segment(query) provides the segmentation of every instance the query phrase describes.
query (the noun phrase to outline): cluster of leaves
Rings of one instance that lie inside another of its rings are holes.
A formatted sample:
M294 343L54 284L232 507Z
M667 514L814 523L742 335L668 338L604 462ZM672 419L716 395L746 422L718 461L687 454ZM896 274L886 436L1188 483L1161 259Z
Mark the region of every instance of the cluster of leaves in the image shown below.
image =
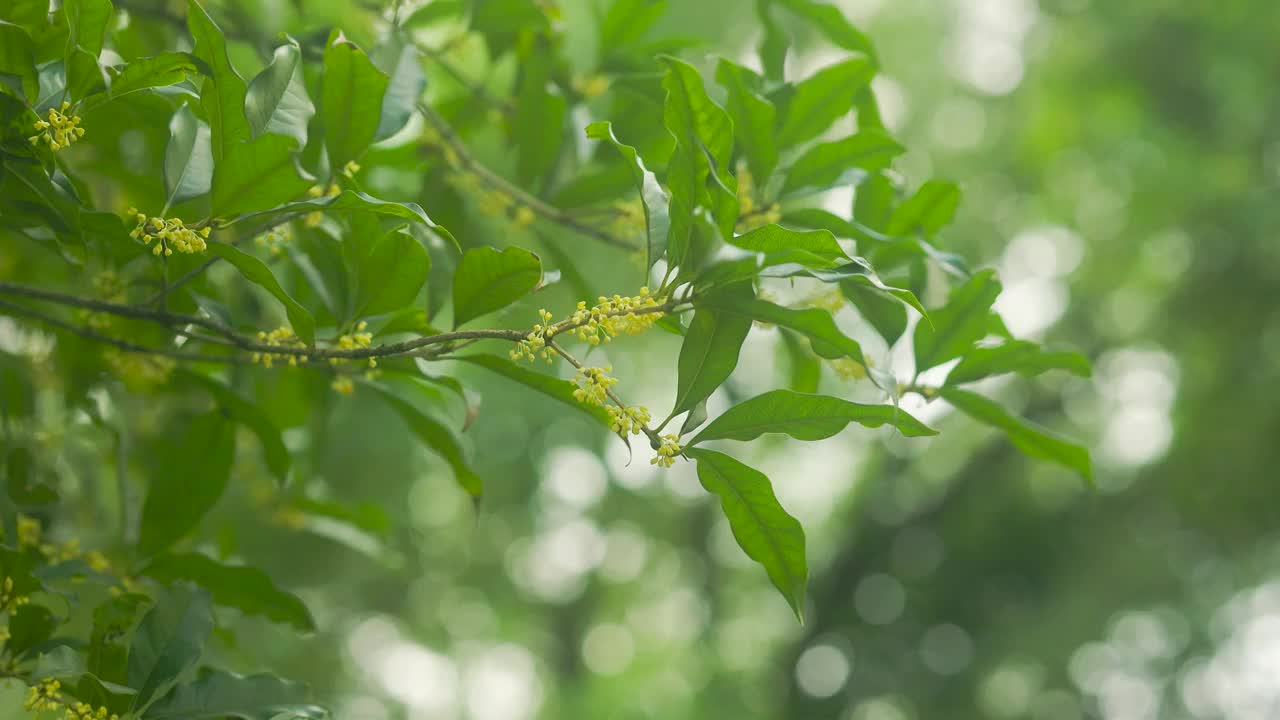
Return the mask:
M777 501L768 478L722 450L773 432L808 442L832 437L850 424L893 427L910 438L936 433L896 404L903 392L939 399L1004 433L1023 452L1090 474L1086 451L1021 419L967 386L1004 373L1089 372L1083 357L1012 338L992 309L1000 282L934 245L960 200L955 184L929 180L910 193L890 166L904 150L884 128L870 84L879 67L872 45L836 9L811 0L761 1L760 73L723 58L704 71L679 57L679 40L650 37L664 2L616 0L600 15L596 74L575 78L564 61L554 8L533 0L443 1L369 20L380 36L366 48L335 29L257 49L261 70L247 82L232 62L236 32L225 31L196 0L182 17L117 9L109 0L68 0L52 13L42 1L18 0L0 11L0 236L8 255L41 269L11 283L16 268L0 264L0 310L28 328L55 332L53 348L20 347L1 356L8 481L5 503L5 573L37 601L12 614L5 654L30 683L50 674L46 656L70 656L56 674L76 699L142 717L313 717L290 682L198 668L216 604L310 629L306 607L259 572L186 551L236 473L237 427L256 435L263 463L281 485L306 483L280 433L307 420L272 411L273 378L287 373L315 413L327 412L329 388L349 394L357 384L399 412L409 429L449 465L463 490L479 499L483 484L439 410L468 396L459 378L429 372L432 361L462 360L562 401L610 428L610 414L575 397L574 383L509 361L509 348L536 335L550 356L583 368L562 343L587 321L476 329L462 326L513 307L563 280L590 289L569 248L593 240L635 265L636 286L650 286L660 330L680 336L676 395L665 421L639 428L656 450L694 462L702 485L720 500L736 539L801 615L807 574L803 530ZM158 468L137 514L120 511L119 572L104 572L20 543L21 512L59 519L59 493L39 480L54 463L40 451L38 389L54 381L63 407L83 413L93 429L118 434L113 408L140 394L154 399L170 428L149 437ZM518 61L509 97L474 83L460 102L428 103L428 66L450 75L446 52L424 41L443 26ZM776 327L792 362L791 386L764 392L708 420L707 400L731 377L748 334L761 325ZM828 286L890 347L909 342L916 364L910 379L871 359L826 306L772 302L769 287ZM788 40L774 18L783 13L811 25L849 56L798 80L785 77ZM163 236L131 229L135 215L198 218L179 227L209 237L204 252L153 253ZM468 152L465 135L495 119L516 151L509 174L490 169ZM829 360L851 366L877 388L883 403L868 404L817 393ZM30 139L50 110L76 117L85 134L58 148ZM141 22L183 26L190 36L190 53L142 43L130 29ZM57 634L76 612L54 613L57 595L76 607L93 607L92 584L102 588L87 642ZM500 231L456 237L423 210L460 230L464 205L498 217ZM418 178L401 192L370 193L380 171ZM853 186L856 200L844 213L820 205L824 192ZM292 508L360 524L352 513L311 503ZM502 344L493 352L457 353L477 343ZM610 119L576 127L579 111ZM953 363L939 386L920 381ZM933 308L918 298L946 297ZM679 418L678 432L658 435Z

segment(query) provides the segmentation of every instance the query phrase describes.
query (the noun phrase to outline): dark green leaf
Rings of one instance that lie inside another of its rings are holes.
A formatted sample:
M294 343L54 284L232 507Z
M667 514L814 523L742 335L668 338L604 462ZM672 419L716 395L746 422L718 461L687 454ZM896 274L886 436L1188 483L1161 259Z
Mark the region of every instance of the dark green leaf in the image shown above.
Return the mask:
M185 103L174 114L169 122L170 137L165 150L164 175L167 203L171 205L208 193L212 186L214 171L210 127L197 118Z
M229 479L235 444L235 427L219 410L195 417L183 427L178 438L166 445L157 460L157 470L154 474L142 509L139 548L144 555L151 555L162 551L194 530L201 520L220 498Z
M789 170L781 192L783 196L824 190L857 182L861 176L881 170L889 166L893 159L906 149L881 130L867 130L836 141L815 145L798 158Z
M301 148L307 144L308 125L315 112L315 108L306 91L300 62L301 51L297 43L291 38L287 38L288 42L275 50L271 62L249 83L246 94L244 110L253 137L257 138L265 133L272 133L292 138L296 141L296 148Z
M701 308L696 310L682 345L678 361L678 377L677 394L672 416L688 411L707 398L727 379L737 365L740 349L752 325L751 318L735 313L726 313L708 308ZM750 301L754 296L750 283L739 283L720 291L724 303Z
M304 704L309 694L306 687L268 674L245 676L215 670L192 682L175 688L172 693L155 704L142 716L144 720L221 720L234 717L239 720L322 720L329 717L328 712L317 706Z
M873 287L859 283L847 282L840 283L841 290L844 295L858 311L861 316L874 328L889 345L893 345L904 333L908 324L908 316L904 304Z
M171 689L187 671L195 667L202 655L205 643L214 626L210 597L205 591L183 584L172 587L158 598L155 606L143 619L133 637L128 656L128 685L138 690L131 710L140 714Z
M585 404L575 399L573 394L576 387L572 382L530 370L505 358L492 355L466 355L454 359L479 366L498 374L589 415L608 428L611 420L603 407Z
M490 247L473 248L464 254L455 272L453 288L454 326L459 326L474 318L504 308L535 289L542 278L541 263L538 256L522 248L512 246L500 252Z
M889 424L910 438L938 434L903 410L892 405L862 404L828 396L803 394L784 389L778 389L763 394L732 407L705 427L689 444L721 439L748 441L767 433L784 433L798 440L818 440L828 438L840 432L852 421L873 428Z
M646 267L651 267L665 252L671 227L669 200L665 191L658 182L654 174L647 169L634 147L621 143L613 133L611 124L607 122L598 122L587 125L586 132L588 137L609 142L620 152L639 192L645 215L648 259Z
M281 438L280 431L266 414L258 407L215 379L192 371L184 374L206 389L229 416L253 432L258 438L263 448L264 457L267 467L281 484L286 481L291 463L291 457Z
M4 652L12 658L20 658L28 651L49 639L53 634L59 623L50 610L40 605L32 604L25 604L10 612L7 622L9 636L4 647Z
M247 254L228 244L211 241L208 245L211 254L222 258L236 267L247 280L265 289L284 305L287 316L296 335L309 345L314 344L315 321L311 313L285 292L269 268L258 258Z
M303 194L312 184L313 179L301 169L294 151L295 139L276 134L265 134L251 142L234 144L227 149L215 166L212 191L212 215L226 217L257 212L286 202Z
M65 59L67 92L73 100L80 98L104 82L98 59L103 47L107 27L115 12L110 0L65 0L63 7L69 30L69 34Z
M458 242L445 228L434 223L417 203L382 200L362 192L347 190L337 195L292 202L268 209L240 215L223 224L229 225L252 219L261 220L300 215L317 211L329 213L359 213L404 219L424 224L456 247Z
M473 498L480 498L483 488L483 482L467 464L460 446L449 430L390 389L375 383L370 383L401 416L414 434L423 442L443 458L451 467L459 485Z
M952 220L960 199L960 189L953 183L944 181L930 180L920 187L916 193L897 207L890 218L887 229L888 234L896 236L904 235L918 230L928 237L933 235Z
M1028 456L1057 463L1073 470L1092 482L1092 469L1088 451L1084 448L1059 437L1051 432L1031 422L1014 416L988 398L969 391L953 387L945 387L940 390L941 397L956 408L975 419L1005 432L1015 447Z
M967 353L976 342L986 336L989 312L1001 289L994 271L989 270L974 274L967 282L953 289L946 305L929 313L933 324L922 322L916 326L914 336L914 349L917 373L936 366Z
M205 79L201 92L201 103L210 124L214 159L220 163L232 147L250 139L251 133L244 111L246 85L233 66L227 53L225 37L198 0L189 0L187 18L189 30L195 42L192 53L209 67L210 76Z
M427 279L431 263L428 253L418 240L402 229L395 229L381 236L366 251L361 253L356 264L357 274L354 317L358 318L390 312L413 304ZM347 238L347 245L354 245L360 241L355 238Z
M128 649L125 643L128 633L134 626L140 612L151 601L147 596L137 593L126 593L103 601L93 612L93 623L86 660L87 669L102 680L120 684L128 682Z
M373 140L380 123L383 99L390 79L377 68L363 51L339 32L335 32L324 52L324 75L321 99L321 108L325 131L325 141L331 165L336 169L343 168L347 162L358 159Z
M686 453L697 462L698 478L705 489L718 497L735 538L748 557L761 564L798 617L803 621L803 608L807 573L804 532L798 521L787 513L778 501L767 476L725 454L703 449L692 449Z
M174 85L182 82L190 75L195 75L199 70L193 55L183 52L171 52L155 56L136 59L119 68L109 68L108 72L111 79L108 95L113 99L146 89Z
M980 347L969 350L947 376L947 385L955 385L973 382L990 376L1013 372L1029 377L1035 376L1050 370L1061 369L1083 377L1090 376L1090 364L1082 354L1069 351L1047 351L1035 343L1014 340L995 347Z
M786 105L778 136L778 146L788 148L815 138L828 128L836 119L849 113L856 95L869 84L875 73L874 63L866 58L856 57L822 69L809 78L796 85L794 94Z
M727 109L734 123L734 137L744 156L757 186L764 187L778 162L778 151L775 138L776 109L773 104L759 93L763 81L751 71L722 58L717 65L716 80L727 92Z
M710 307L722 313L740 315L754 320L779 326L795 331L809 338L815 353L826 358L848 357L865 366L866 362L862 354L859 344L839 330L829 312L817 308L797 309L788 308L760 299L733 299L726 301L719 295L714 293L697 303L698 307Z
M308 609L297 596L279 589L263 571L253 567L224 565L198 553L164 554L154 559L138 572L166 584L182 581L189 581L208 591L217 605L232 607L247 614L264 616L275 621L290 624L304 631L316 630L316 625Z
M11 75L17 77L19 86L27 103L33 104L37 101L39 92L38 73L35 62L34 50L29 35L22 27L6 22L0 21L0 75Z
M512 119L512 140L517 152L516 163L517 177L525 184L536 183L555 167L564 137L564 128L568 113L568 102L552 81L552 56L546 48L536 47L521 62L521 78L516 100L516 111Z

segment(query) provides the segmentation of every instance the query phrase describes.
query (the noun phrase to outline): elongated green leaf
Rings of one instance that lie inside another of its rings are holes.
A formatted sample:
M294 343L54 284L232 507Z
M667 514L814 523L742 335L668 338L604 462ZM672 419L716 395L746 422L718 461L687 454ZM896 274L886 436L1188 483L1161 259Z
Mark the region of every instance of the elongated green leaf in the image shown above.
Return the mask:
M505 358L492 355L466 355L454 359L479 366L570 406L592 417L606 427L610 426L610 419L603 407L585 404L575 399L573 394L576 387L572 382L530 370Z
M405 127L414 112L427 83L420 52L414 44L401 33L393 33L387 41L375 49L372 59L375 65L390 77L387 88L383 98L378 126L373 139L379 141L390 137Z
M197 417L186 424L177 440L163 446L142 510L139 547L144 556L161 552L194 530L201 520L220 498L229 478L235 445L235 426L218 410Z
M314 344L315 322L311 313L285 292L269 268L258 258L247 254L228 244L211 241L208 245L210 253L224 259L236 267L246 279L268 291L284 306L293 330L299 338L309 345Z
M427 279L431 264L427 251L418 240L402 229L395 229L378 238L366 252L360 254L357 264L357 280L354 318L359 318L390 312L413 304ZM351 244L359 240L349 237L346 243Z
M448 429L388 388L376 383L370 383L402 417L412 432L425 444L442 457L451 468L460 487L473 498L479 498L483 490L483 481L467 464L460 446Z
M849 22L840 10L829 4L815 0L774 0L781 6L809 21L816 30L820 32L832 43L846 50L863 53L874 61L876 56L873 45L868 37Z
M740 349L751 327L751 318L735 313L726 313L708 308L696 309L679 354L677 394L672 416L688 411L707 398L727 379L737 365ZM719 291L725 303L744 302L754 298L750 283L738 283Z
M722 58L717 65L716 80L727 92L727 109L733 121L735 139L747 161L748 166L758 187L765 186L778 162L778 151L775 138L776 109L772 103L760 94L762 80L751 71Z
M802 250L823 258L838 259L849 259L832 233L826 230L799 231L790 229L774 224L769 224L730 239L730 243L738 247L755 252L769 253L793 250Z
M857 222L875 231L883 233L887 230L896 197L896 190L893 182L884 172L877 172L856 185L854 215Z
M1069 351L1047 351L1035 343L1015 340L993 347L980 347L969 350L948 375L947 385L957 385L976 381L990 376L1014 372L1029 377L1035 376L1050 370L1061 369L1083 377L1090 376L1090 364L1082 354Z
M249 143L238 143L228 148L216 165L214 171L212 193L212 211L214 215L224 217L259 211L273 207L302 195L312 184L313 178L307 176L298 163L294 151L295 140L281 135L266 134Z
M787 601L797 616L802 621L807 572L804 532L799 522L787 513L776 498L769 480L765 475L725 454L705 449L690 449L686 453L696 461L699 480L705 489L718 497L736 540L747 555L764 567L770 579Z
M516 104L516 111L512 119L512 139L517 153L516 162L517 178L526 185L537 183L555 167L564 138L564 128L568 113L568 102L552 81L552 55L543 48L535 47L520 63L520 80Z
M929 436L937 433L903 410L892 405L862 404L828 396L803 394L784 389L770 391L732 407L709 424L690 441L691 445L711 440L726 439L750 441L766 433L784 433L798 440L821 440L835 435L853 421L872 428L888 424L909 437Z
M778 136L778 147L788 148L815 138L829 127L836 119L849 113L852 108L856 95L869 84L875 73L875 66L871 59L857 57L824 68L796 85L794 94L786 105Z
M433 0L433 1L417 8L404 19L402 26L408 29L416 29L430 26L448 19L464 16L466 11L466 3L462 0Z
M302 148L307 142L308 125L315 112L315 108L306 91L302 76L300 61L301 51L297 43L291 38L287 38L288 42L275 50L271 62L249 83L245 97L245 114L253 137L257 138L265 133L272 133L292 138L296 141L296 148Z
M848 357L866 366L866 362L862 354L860 345L839 330L829 312L817 308L797 309L786 308L768 301L758 299L723 301L719 295L711 294L707 300L699 301L699 307L711 307L723 313L742 315L756 321L768 323L793 330L809 338L815 353L826 358Z
M185 103L174 114L169 122L170 138L165 150L164 179L168 203L172 205L208 193L212 187L214 168L210 127L197 118Z
M435 224L422 208L417 203L382 200L358 191L346 190L337 195L287 203L268 209L239 215L223 224L229 225L252 219L261 220L291 215L300 215L317 211L329 213L360 213L399 218L423 224L451 243L454 247L458 247L457 240L442 226Z
M647 267L651 267L665 252L671 225L669 198L653 173L647 169L634 147L620 142L614 134L610 123L601 121L587 125L586 132L588 137L609 142L620 152L639 192L645 215L648 254Z
M233 66L227 53L225 36L198 0L189 0L187 19L189 30L195 42L192 53L209 67L210 74L205 80L201 90L201 103L210 124L214 157L220 163L232 146L250 140L251 133L244 111L246 85Z
M933 235L952 220L960 199L960 190L954 183L936 180L930 180L920 187L916 193L896 208L888 222L887 234L898 236L919 230L928 238Z
M280 431L263 410L217 380L195 372L187 372L183 374L208 391L223 410L232 418L254 433L262 446L266 465L280 483L286 482L291 462L291 457L282 440Z
M200 553L164 554L154 559L141 569L139 573L165 584L181 581L189 581L208 591L217 605L235 608L247 614L264 616L275 621L290 624L304 631L315 631L316 625L308 609L297 596L279 589L264 572L256 568L221 564Z
M305 703L309 694L305 686L267 674L245 676L219 671L206 674L191 683L179 686L168 696L155 704L143 716L144 720L221 720L228 717L244 720L322 720L330 716L323 708Z
M814 273L821 271L837 271L841 266L832 258L818 255L803 249L785 249L764 253L752 253L715 260L695 277L695 286L699 288L717 287L743 281L760 276L787 277L806 275L817 277ZM860 264L857 271L864 272Z
M473 248L464 254L455 272L453 288L454 326L459 326L474 318L503 308L519 299L536 288L542 277L541 261L538 256L522 248L512 246L500 251L490 247Z
M373 140L380 123L384 95L390 79L377 68L363 51L339 32L335 32L324 52L324 75L321 99L321 108L325 131L325 141L332 167L339 170L349 161L357 159Z
M127 593L105 600L94 609L92 627L87 651L86 666L88 670L102 680L118 684L128 683L128 648L124 643L128 631L134 627L141 612L150 602L150 597L137 593Z
M914 335L914 348L917 373L931 368L967 353L973 345L987 334L989 312L1001 289L994 271L988 270L975 274L966 282L953 290L945 306L930 313L932 324L923 322L917 325Z
M618 0L609 7L600 24L600 47L602 53L616 50L636 42L662 15L666 10L668 3L664 0Z
M35 104L38 99L39 91L38 71L35 62L34 48L30 36L21 26L0 20L0 76L9 75L18 78L16 90L21 89L20 99L24 99L30 104ZM6 85L0 80L0 93Z
M172 688L185 673L197 664L214 625L211 600L207 592L185 584L174 585L158 598L155 606L144 617L133 637L128 656L128 685L138 691L131 709L135 712L142 713Z
M891 347L904 333L908 324L908 315L903 303L868 285L850 282L841 282L840 287L843 294L858 311L861 316L876 330Z
M72 99L79 99L105 81L98 59L102 51L107 27L113 16L114 9L110 0L65 0L63 8L69 31L64 64L66 71L66 89Z
M835 187L856 183L861 176L879 171L889 166L893 159L905 152L905 148L881 130L865 130L859 133L836 141L815 145L798 158L788 172L781 192L783 196L826 190Z
M773 0L756 0L756 13L764 32L757 50L766 79L774 83L781 83L784 79L786 54L792 43L790 37L775 19L770 11L773 5Z
M981 395L955 387L945 387L940 390L941 397L962 412L979 421L1003 431L1020 451L1030 457L1046 460L1062 465L1077 472L1092 482L1092 469L1088 451L1031 422L1012 415L996 403Z
M111 80L107 94L113 99L146 89L169 86L182 82L190 75L195 75L199 70L194 56L184 52L171 52L149 57L136 59L119 68L108 68L108 74Z
M50 610L40 605L26 604L11 611L7 621L10 636L6 641L5 652L14 658L20 658L26 653L49 639L55 631L59 623Z

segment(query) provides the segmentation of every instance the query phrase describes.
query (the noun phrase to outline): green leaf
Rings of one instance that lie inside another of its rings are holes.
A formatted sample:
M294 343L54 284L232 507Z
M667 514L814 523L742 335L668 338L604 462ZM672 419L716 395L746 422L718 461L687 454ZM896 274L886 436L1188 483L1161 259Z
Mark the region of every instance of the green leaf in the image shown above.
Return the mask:
M602 121L588 125L586 131L587 137L610 142L622 155L640 196L645 216L647 241L647 267L651 267L666 251L671 225L669 198L652 171L648 170L634 147L621 143L614 134L610 123Z
M962 412L983 423L1002 430L1019 450L1029 457L1046 460L1062 465L1077 472L1091 482L1093 478L1091 464L1088 451L1029 421L1013 416L1000 406L984 396L955 387L944 387L939 391L942 398Z
M782 196L815 192L854 183L867 174L876 172L889 166L894 158L905 152L905 148L881 130L865 130L859 133L836 141L815 145L798 158L789 170L781 191Z
M218 404L230 417L246 427L256 435L263 448L264 459L268 468L282 485L286 480L291 463L291 457L282 440L280 431L264 411L217 380L195 372L185 372L184 376L199 384L210 393Z
M247 280L265 289L283 304L294 333L308 345L314 345L315 321L311 313L285 292L269 268L258 258L247 254L228 244L211 241L208 245L210 253L224 259L236 267Z
M856 185L855 195L854 218L862 225L880 233L886 233L896 197L896 190L893 182L884 172L877 172Z
M395 229L379 237L366 251L361 252L356 263L357 278L353 318L360 318L394 311L413 304L426 281L430 270L431 260L426 250L418 240L402 229ZM354 245L360 241L355 238L347 238L346 245Z
M0 75L9 75L17 77L23 98L32 105L38 100L39 90L38 72L36 68L34 50L30 37L21 26L6 22L0 20ZM4 83L0 83L0 88L4 87Z
M233 66L227 53L225 36L198 0L189 0L187 20L189 30L194 40L193 54L210 69L201 89L201 103L210 124L214 157L220 164L231 148L250 139L251 133L244 111L246 85Z
M79 99L104 82L98 59L103 47L107 27L114 15L114 9L110 0L67 0L62 4L69 31L64 65L66 70L66 87L71 99Z
M952 385L974 382L990 376L1015 372L1027 377L1032 377L1050 370L1062 369L1082 377L1088 377L1091 372L1089 361L1080 353L1069 351L1047 351L1036 343L1014 340L995 347L977 347L966 353L958 364L949 372L946 383Z
M792 43L791 39L773 17L770 11L774 0L757 0L756 5L757 16L763 29L762 39L758 48L758 53L765 76L770 82L781 83L784 79L786 54Z
M149 57L136 59L119 68L108 68L108 74L111 79L107 95L112 99L150 88L170 86L183 82L188 76L197 74L199 70L194 56L184 52L171 52Z
M615 51L635 43L666 11L668 3L664 0L618 0L610 6L601 23L599 34L599 46L603 52Z
M180 436L164 445L157 459L157 470L153 475L142 510L139 549L143 555L151 555L164 550L194 530L201 520L221 497L229 478L235 447L235 426L219 411L213 411L194 418L180 430Z
M725 454L705 449L693 449L685 452L696 461L699 480L707 491L717 496L736 540L747 555L764 567L770 579L787 601L799 619L803 622L803 608L807 575L804 532L799 522L786 512L775 496L770 481L765 475Z
M325 130L325 140L331 166L336 169L343 168L347 162L358 159L373 140L380 123L383 99L390 79L375 66L365 53L340 32L335 31L324 51L324 74L321 98L321 109Z
M779 5L804 18L818 31L834 44L846 50L863 53L874 61L876 56L874 48L869 38L850 23L839 9L828 4L814 0L775 0Z
M550 50L536 45L520 63L520 81L516 99L516 111L512 119L512 138L516 151L516 168L518 180L527 185L537 182L554 168L559 158L564 136L564 128L568 113L568 102L552 81L553 57Z
M848 282L841 282L840 287L843 294L858 311L861 316L878 332L888 345L892 346L904 333L908 324L908 315L903 303L873 287L858 283Z
M803 393L817 393L821 377L821 365L816 357L799 340L794 333L784 332L780 334L790 363L788 385L791 390Z
M855 96L870 83L876 69L874 63L867 58L855 57L840 63L823 68L807 79L797 84L793 95L785 107L777 142L780 147L789 148L817 137L838 118L847 114L852 109Z
M24 604L11 611L6 623L10 634L5 645L5 653L16 660L26 653L52 637L59 623L50 610L40 605L32 604Z
M309 694L305 686L267 674L244 676L215 670L190 683L179 686L169 695L154 705L142 716L144 720L222 720L227 717L242 720L322 720L329 717L328 712L318 706L304 704Z
M490 247L473 248L464 254L455 272L453 286L454 328L474 318L493 312L509 305L535 289L542 278L541 262L538 256L522 248L512 246L500 251Z
M776 109L772 103L760 94L763 81L750 70L722 58L717 65L716 80L727 92L727 109L733 121L735 139L746 159L754 181L758 187L764 187L778 162L778 152L775 136Z
M966 282L953 290L946 305L930 313L931 324L922 322L916 326L913 340L917 373L966 354L975 343L987 335L988 317L992 305L1002 289L994 271L986 270L975 274Z
M117 684L128 683L128 649L124 642L129 632L134 626L143 607L150 603L150 597L137 593L126 593L106 600L93 610L93 623L86 658L86 666L88 670L102 680Z
M170 138L165 148L164 171L164 181L168 204L172 205L208 193L212 186L214 171L210 127L197 118L188 105L184 104L174 114L169 122Z
M825 259L849 259L832 233L826 230L799 231L786 228L776 224L769 224L730 239L730 243L738 247L755 252L768 253L793 250L802 250Z
M764 322L793 330L809 338L815 353L825 358L835 358L848 357L865 366L866 362L862 354L860 345L839 330L829 312L817 308L791 309L760 299L745 300L741 299L724 300L720 295L713 293L705 299L697 301L697 307L710 307L723 313L740 315L756 321Z
M573 394L576 387L572 382L530 370L503 357L477 354L457 357L453 359L476 365L516 382L587 414L606 427L611 426L608 414L603 407L585 404L575 399Z
M267 132L295 139L298 150L306 145L309 124L315 113L315 108L306 91L300 62L301 51L296 41L286 36L288 43L275 49L271 62L249 83L245 97L245 113L253 139Z
M904 235L918 230L929 238L953 219L960 199L960 190L954 183L936 180L930 180L920 187L916 193L897 207L890 218L887 229L888 234L896 236Z
M390 40L376 50L373 59L374 63L389 76L388 86L382 101L378 126L373 139L379 141L390 137L405 127L414 112L427 84L426 76L422 66L421 52L399 33L392 35Z
M403 219L423 224L451 243L455 247L459 247L456 239L442 226L435 224L417 203L382 200L358 191L346 190L337 195L310 199L283 204L272 208L239 215L223 224L225 226L251 219L259 220L274 219L289 215L303 215L311 212L342 213L361 213Z
M810 441L828 438L840 432L852 421L873 428L888 424L909 437L929 436L937 433L903 410L893 405L863 404L828 396L804 394L777 388L734 406L715 419L690 441L689 446L711 440L727 439L745 441L753 440L766 433L784 433L796 439Z
M305 173L299 165L294 151L295 139L276 134L264 134L252 142L236 144L227 149L215 166L213 180L211 210L213 215L225 217L261 211L300 196L311 186L313 179Z
M128 685L138 690L131 709L141 714L153 703L175 686L181 677L198 663L214 624L211 601L207 592L181 583L172 587L158 598L157 603L144 617L133 637L128 656Z
M707 398L727 379L737 365L740 349L752 325L751 319L740 314L724 312L708 308L699 308L695 312L682 345L678 360L678 375L677 394L672 416L688 411ZM724 303L745 302L754 297L750 284L744 282L729 286L720 291Z
M391 389L377 383L370 383L401 416L414 434L425 444L431 448L449 464L460 487L473 498L480 498L483 488L483 481L467 464L460 446L448 429L399 396Z
M297 596L279 589L263 571L253 567L224 565L198 553L163 554L144 566L138 573L166 584L182 581L189 581L208 591L217 605L235 608L249 615L261 615L275 621L290 624L304 631L314 631L316 626L310 612Z
M425 5L417 8L402 22L402 27L409 29L425 28L447 19L460 18L465 15L466 7L464 0L434 0Z

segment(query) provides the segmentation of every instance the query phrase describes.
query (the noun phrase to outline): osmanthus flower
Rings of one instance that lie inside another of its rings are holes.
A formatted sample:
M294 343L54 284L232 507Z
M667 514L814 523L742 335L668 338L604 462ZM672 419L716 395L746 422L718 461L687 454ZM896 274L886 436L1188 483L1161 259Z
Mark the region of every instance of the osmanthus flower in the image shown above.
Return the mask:
M650 461L651 464L663 467L671 467L674 463L677 456L683 451L683 447L679 442L679 436L672 434L665 434L660 437L661 443L657 449L657 454Z
M171 256L175 250L181 253L191 254L202 252L207 249L206 239L210 236L210 228L206 226L197 231L187 227L180 218L149 217L134 208L130 208L127 214L135 218L138 223L129 236L148 245L154 240L153 255Z
M574 384L578 386L573 393L575 399L585 404L601 406L606 403L609 388L618 383L617 379L607 374L612 371L611 365L602 368L592 367L584 367L579 369L577 375L574 379Z
M257 338L259 342L285 349L291 348L298 349L306 348L305 344L296 335L290 327L282 326L269 332L259 332ZM305 363L308 358L292 353L254 352L251 358L252 362L261 364L268 368L273 368L274 358L287 356L289 366L297 366L300 362Z
M176 361L167 357L125 352L112 347L103 352L104 361L108 364L114 375L121 379L132 390L147 390L167 383L176 365Z
M39 714L47 711L62 712L63 720L119 720L119 716L105 707L95 707L87 703L70 701L61 696L61 683L57 679L47 678L30 687L24 706L26 710Z
M0 586L0 611L13 612L18 608L29 603L31 599L27 596L17 594L15 590L15 584L12 577L6 576Z
M636 435L641 433L643 429L652 419L650 413L644 406L637 406L619 407L610 405L605 407L610 417L610 426L612 431L624 435Z
M336 349L349 350L371 347L372 334L367 331L368 322L360 321L355 328L355 332L339 336L336 342ZM370 368L378 367L376 358L370 357L367 362ZM339 365L343 360L339 358L331 358L330 363L335 366Z
M739 234L744 234L763 226L776 223L781 220L781 212L780 207L776 202L766 206L758 206L755 194L755 186L753 177L746 165L743 163L738 166L736 177L738 183L737 190L737 196L739 203L739 220L734 230Z
M33 126L37 134L28 138L29 142L34 146L44 141L50 149L55 151L69 146L77 140L84 136L85 130L77 125L82 121L79 116L66 114L71 107L71 103L63 102L59 109L50 108L47 114L47 119L38 119Z
M346 396L351 396L354 392L355 386L351 377L346 375L339 375L332 381L330 386L334 391Z

